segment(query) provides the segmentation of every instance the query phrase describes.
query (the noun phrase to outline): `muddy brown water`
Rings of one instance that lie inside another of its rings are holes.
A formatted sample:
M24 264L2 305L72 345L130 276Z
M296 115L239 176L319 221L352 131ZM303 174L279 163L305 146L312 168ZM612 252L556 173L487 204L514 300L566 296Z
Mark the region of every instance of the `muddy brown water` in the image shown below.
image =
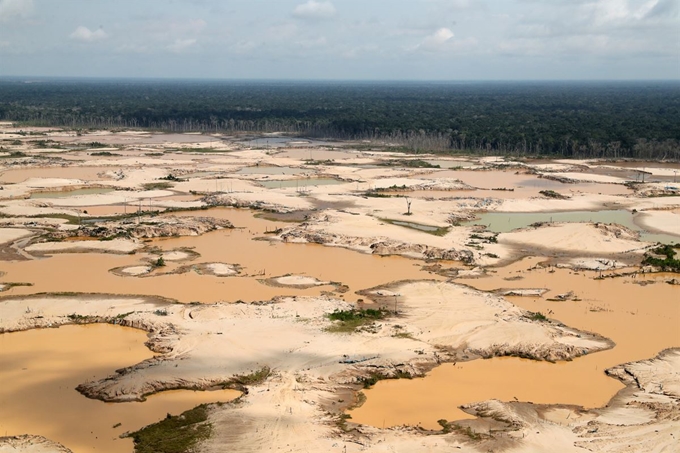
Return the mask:
M384 192L393 196L404 196L412 198L431 199L474 198L478 199L482 198L505 199L525 199L531 197L544 197L540 192L545 188L537 187L520 187L513 190L492 190L488 189L443 191L433 190L399 191ZM557 188L556 191L561 194L567 196L575 195L580 193L612 195L625 195L632 192L625 186L613 184L604 184L582 183L580 184L564 184L562 188Z
M111 179L104 174L112 169L105 167L42 167L40 168L18 168L5 170L0 176L0 183L19 183L32 178L49 178L78 179L86 181L97 181Z
M430 274L421 270L422 262L399 257L382 257L354 252L346 249L312 244L286 244L253 239L265 236L264 232L287 227L291 224L255 218L249 210L219 208L172 215L199 216L210 216L229 219L238 229L217 231L198 237L186 237L154 240L147 243L167 251L183 247L191 248L202 256L192 262L221 262L243 266L243 276L221 278L192 272L145 277L121 277L108 271L113 268L139 265L146 254L123 255L88 253L55 254L47 258L20 262L0 262L0 271L6 272L2 281L34 283L33 287L14 287L5 294L15 295L42 292L84 292L162 296L183 302L250 301L268 300L279 295L320 295L327 287L302 289L273 287L263 284L258 280L290 274L300 274L326 281L340 282L351 287L343 296L347 301L357 301L355 291L405 279L432 278ZM168 263L167 267L158 269L154 273L171 272L179 265Z
M26 434L41 435L62 444L76 453L102 452L107 453L130 453L134 450L132 440L118 438L125 432L134 431L164 418L168 414L178 414L205 402L230 401L239 396L240 392L229 390L210 392L178 391L164 392L148 397L146 402L108 403L86 398L75 390L76 385L90 380L104 378L119 368L132 365L154 355L143 344L147 337L143 331L117 326L97 324L88 326L66 326L55 329L42 329L0 335L0 436Z
M590 408L603 406L623 387L620 382L605 375L603 370L623 363L650 358L669 347L680 347L680 287L664 283L674 275L660 274L642 277L593 280L597 273L560 270L551 273L546 269L527 271L541 259L529 258L499 270L487 278L458 280L481 290L492 290L500 288L550 288L543 297L507 297L512 303L528 310L541 312L574 328L599 333L617 343L613 349L581 357L569 362L555 363L537 362L516 358L500 358L442 365L421 379L388 381L379 382L374 388L364 391L367 399L363 406L350 412L353 421L380 427L406 424L439 430L438 419L455 420L473 418L457 408L461 405L495 398L505 401L519 400L547 404L575 404ZM547 299L574 290L581 302L552 302ZM645 280L656 282L645 286L636 284ZM519 275L521 280L505 280Z
M539 191L552 190L565 195L571 195L581 193L618 195L632 193L626 186L614 184L580 183L569 184L545 178L541 178L528 174L518 173L514 171L481 171L459 170L442 170L423 175L412 176L411 178L422 179L433 179L446 178L457 179L477 189L477 190L448 191L450 197L465 197L486 198L511 199L541 196ZM416 196L427 197L427 191L418 191ZM438 196L442 198L445 191L440 191ZM492 190L501 188L514 190ZM412 193L404 193L410 196Z
M321 160L341 160L354 159L363 157L361 153L356 151L342 150L332 150L309 148L311 149L290 149L276 153L275 156L278 157L304 160L308 159Z

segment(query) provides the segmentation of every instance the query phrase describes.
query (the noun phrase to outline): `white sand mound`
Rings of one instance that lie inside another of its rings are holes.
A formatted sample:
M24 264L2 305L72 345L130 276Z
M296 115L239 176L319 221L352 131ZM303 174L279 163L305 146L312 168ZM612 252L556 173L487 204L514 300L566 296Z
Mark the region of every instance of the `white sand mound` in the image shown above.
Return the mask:
M639 218L640 222L644 227L670 234L677 235L680 237L680 212L666 211L645 211Z
M127 267L120 269L120 272L128 275L135 276L143 275L148 273L152 270L150 266L130 266L132 267Z
M273 281L278 284L288 286L321 286L329 284L329 282L319 280L315 278L306 276L296 275L291 275L289 276L285 276L274 278Z
M179 250L176 250L168 252L164 252L160 255L162 256L164 261L180 261L185 260L191 257L192 255L184 251Z
M222 263L209 263L204 266L214 275L219 276L229 276L238 274L238 270L233 265Z
M30 230L18 228L0 228L0 244L4 244L13 242L21 238L29 236L33 234Z
M610 347L608 340L551 323L530 320L524 311L498 297L454 284L435 282L418 282L398 285L400 318L383 320L371 329L351 334L338 334L327 330L333 323L325 314L353 307L343 301L325 298L284 298L272 303L252 304L222 304L191 306L165 304L161 307L155 300L112 296L82 297L30 297L6 299L0 305L0 330L20 330L32 327L53 326L71 322L70 314L114 317L134 311L118 322L152 331L150 342L153 349L165 353L156 360L143 362L109 378L85 384L80 388L86 395L110 401L128 401L159 390L193 386L205 388L265 366L284 372L308 372L317 377L325 377L337 383L354 381L364 365L391 374L397 366L413 374L419 374L435 365L446 355L438 346L447 346L464 354L489 356L511 354L558 360L567 359ZM394 338L393 333L396 323L413 338ZM343 362L342 357L370 357L360 365ZM163 308L167 316L157 316L158 308Z
M137 241L125 239L115 239L110 241L100 241L96 240L86 241L74 241L52 242L46 242L33 244L25 248L26 252L47 253L87 252L114 253L119 253L124 254L134 252L144 246Z
M0 437L0 453L72 453L72 451L61 445L51 441L41 436L29 435L22 435L18 436L14 436Z
M545 358L559 359L559 353L580 354L579 348L597 349L606 347L604 341L593 338L587 338L575 331L546 323L528 323L525 312L500 297L445 282L415 282L398 286L399 297L397 303L405 313L408 325L419 329L411 335L430 344L453 345L466 345L467 350L485 356L512 354L517 354L522 351L528 351L537 356L548 354Z
M567 263L557 265L557 267L566 267L575 269L592 270L598 271L599 270L613 270L623 268L627 266L626 264L616 260L601 258L574 258L567 261Z
M500 244L517 246L542 248L547 250L583 254L611 254L631 252L640 254L644 252L645 243L641 243L623 229L618 227L585 223L566 223L562 224L549 224L536 228L532 228L500 234L497 239Z

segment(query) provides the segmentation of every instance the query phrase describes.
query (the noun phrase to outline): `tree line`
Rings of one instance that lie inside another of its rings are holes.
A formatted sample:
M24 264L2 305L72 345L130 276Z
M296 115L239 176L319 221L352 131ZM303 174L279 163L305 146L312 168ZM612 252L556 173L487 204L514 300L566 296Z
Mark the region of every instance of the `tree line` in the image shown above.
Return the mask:
M86 80L39 80L34 83L3 78L0 82L0 118L28 125L82 128L144 128L173 132L216 132L239 133L282 132L305 137L347 140L367 140L402 146L414 151L423 151L609 158L680 159L680 84L676 82L480 83L346 83Z

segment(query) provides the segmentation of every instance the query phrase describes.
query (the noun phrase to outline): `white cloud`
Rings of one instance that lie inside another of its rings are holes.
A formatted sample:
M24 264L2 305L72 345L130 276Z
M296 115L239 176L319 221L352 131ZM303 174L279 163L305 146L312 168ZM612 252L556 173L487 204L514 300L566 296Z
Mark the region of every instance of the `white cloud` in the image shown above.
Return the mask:
M169 51L176 53L181 53L187 50L198 42L196 39L190 38L192 39L177 39L171 44L166 47Z
M72 34L71 32L70 38L78 41L87 42L93 42L105 39L109 36L103 29L99 29L92 31L88 28L84 26L79 26Z
M426 48L434 48L442 46L455 37L454 33L448 28L440 28L433 34L426 37L423 41L420 46Z
M34 7L33 0L0 0L0 21L5 21L17 17L28 17L33 11Z
M456 39L454 33L448 28L444 27L427 36L418 44L406 49L412 51L436 52L453 51L463 51L471 49L477 46L478 42L475 38Z
M337 12L331 1L322 1L310 0L305 3L298 5L293 12L294 16L305 19L328 19L334 16Z

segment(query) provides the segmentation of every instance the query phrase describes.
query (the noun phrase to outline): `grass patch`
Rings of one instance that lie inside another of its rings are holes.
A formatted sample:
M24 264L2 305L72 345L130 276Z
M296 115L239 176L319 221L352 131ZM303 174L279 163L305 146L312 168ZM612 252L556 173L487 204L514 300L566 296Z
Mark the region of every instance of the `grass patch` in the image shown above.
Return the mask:
M538 193L548 198L559 199L564 200L570 198L552 190L543 190Z
M436 236L445 236L449 231L451 227L431 227L427 225L423 225L412 222L408 222L390 219L380 218L379 220L383 222L398 226L415 230ZM411 215L406 213L403 215Z
M14 151L9 154L10 155L6 155L0 156L0 158L6 159L4 158L17 158L26 157L28 156L24 153L20 151Z
M4 292L5 291L15 287L31 287L35 285L33 283L21 282L8 282L6 283L0 283L3 287Z
M548 322L548 318L541 312L530 312L528 316L527 314L527 319L534 321Z
M265 381L269 377L271 373L271 369L265 365L264 367L249 374L235 376L232 380L232 382L245 386L250 385L256 385Z
M470 426L463 426L457 423L453 423L449 422L445 419L441 419L436 422L442 427L442 434L448 434L454 432L464 435L470 439L474 441L481 441L484 437L479 433L475 432Z
M378 165L392 167L399 166L397 167L418 168L432 168L437 169L442 168L438 165L432 164L423 160L417 159L412 160L406 159L396 159L382 162Z
M360 327L378 320L383 319L387 316L388 312L386 309L380 308L382 309L363 309L337 310L327 315L328 319L335 322L332 326L327 329L329 332L342 333L349 333L353 332Z
M378 198L392 198L392 195L384 193L380 191L372 190L368 190L363 193L364 198L365 197Z
M171 174L167 175L167 176L159 178L159 179L167 181L180 182L187 181L184 179L182 179L175 176Z
M662 271L680 273L680 260L676 258L677 253L674 248L678 246L678 244L674 245L662 245L652 250L651 253L646 253L642 263L644 265L649 265L661 268Z
M89 323L94 322L97 318L93 316L87 315L81 315L73 313L66 316L70 319L69 320L75 323Z
M415 339L412 334L411 334L407 332L399 332L392 335L393 338L395 338L410 339L415 340Z
M150 183L146 183L141 186L146 190L163 190L172 188L174 186L169 182L154 182Z
M410 373L400 370L396 370L395 374L392 375L384 374L380 372L372 372L367 376L362 377L357 380L361 383L364 389L368 389L374 386L378 382L382 380L393 379L412 379L413 377Z
M200 442L209 438L212 430L211 424L207 422L208 414L208 406L204 404L176 416L168 414L164 420L127 435L134 440L135 453L188 453L194 451L194 447Z

